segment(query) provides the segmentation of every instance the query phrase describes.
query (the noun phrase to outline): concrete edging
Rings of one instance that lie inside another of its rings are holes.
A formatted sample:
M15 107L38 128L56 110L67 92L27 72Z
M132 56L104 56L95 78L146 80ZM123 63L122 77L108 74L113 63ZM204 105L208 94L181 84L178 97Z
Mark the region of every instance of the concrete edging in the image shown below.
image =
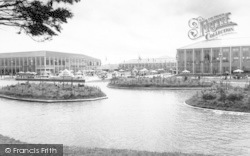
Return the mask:
M61 100L47 100L39 99L23 98L18 98L5 95L1 94L0 93L0 98L4 98L14 100L22 101L35 102L48 103L52 103L67 102L80 102L93 101L105 99L109 98L107 96L103 97L94 98L84 99L77 99Z
M233 111L226 110L214 109L210 108L206 108L195 106L190 105L185 102L187 101L184 101L184 105L188 106L188 107L201 110L214 111L219 111L227 113L238 113L245 114L249 115L250 113L248 112Z
M123 89L133 89L148 90L200 90L206 88L210 88L208 87L202 87L204 88L200 87L120 87L107 85L108 88Z

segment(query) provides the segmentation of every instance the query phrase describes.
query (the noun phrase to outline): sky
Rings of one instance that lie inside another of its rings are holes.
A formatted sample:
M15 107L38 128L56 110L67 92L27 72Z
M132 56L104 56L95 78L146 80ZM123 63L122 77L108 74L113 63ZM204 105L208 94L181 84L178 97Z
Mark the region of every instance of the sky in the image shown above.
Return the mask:
M37 50L46 50L73 53L80 53L101 59L103 64L112 63L119 63L131 59L136 59L140 56L142 58L155 58L165 56L175 57L176 53L176 49L181 47L201 41L206 39L193 40L189 39L187 34L190 29L187 22L192 18L196 18L200 16L204 18L209 18L224 13L231 12L231 21L237 23L235 34L230 36L237 37L250 37L250 33L249 29L250 23L250 2L243 0L81 0L81 2L67 7L72 10L75 16L66 23L62 25L63 29L61 33L50 41L41 42L37 42L24 34L17 34L17 29L5 27L0 25L0 53L7 52L32 51Z

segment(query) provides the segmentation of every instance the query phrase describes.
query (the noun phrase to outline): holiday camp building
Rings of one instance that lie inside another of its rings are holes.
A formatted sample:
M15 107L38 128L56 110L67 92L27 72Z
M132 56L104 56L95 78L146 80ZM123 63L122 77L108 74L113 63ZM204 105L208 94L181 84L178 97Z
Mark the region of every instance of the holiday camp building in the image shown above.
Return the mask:
M39 74L40 73L44 71L49 71L53 73L58 74L60 70L69 69L67 70L72 70L75 72L79 70L82 70L95 69L102 64L100 60L86 55L60 52L50 51L30 51L28 52L22 52L4 53L0 53L0 74L3 75L15 74L21 71L25 72L29 71L30 72L35 72Z
M176 54L178 73L180 73L185 70L187 70L193 73L221 74L228 73L232 74L234 70L239 69L243 70L245 72L250 72L250 38L236 38L232 39L222 39L206 40L177 49L177 56Z
M172 71L176 70L176 60L174 58L168 57L163 57L159 58L155 58L141 59L135 59L129 60L119 64L119 68L125 70L131 70L135 68L137 69L141 69L145 68L149 70L152 70L163 69L167 71Z

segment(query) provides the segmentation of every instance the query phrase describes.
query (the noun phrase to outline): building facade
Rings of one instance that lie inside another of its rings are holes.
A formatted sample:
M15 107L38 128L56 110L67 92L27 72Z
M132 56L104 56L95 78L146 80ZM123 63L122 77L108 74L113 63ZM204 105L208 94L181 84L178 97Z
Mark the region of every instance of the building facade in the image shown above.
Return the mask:
M183 70L187 70L194 74L196 73L213 74L221 74L228 73L232 74L234 70L239 69L243 70L245 72L250 72L250 38L240 38L236 39L224 39L208 40L200 42L190 45L177 49L177 53L176 57L177 61L177 68L179 73L183 71Z
M0 74L3 75L15 74L21 71L24 72L30 71L31 72L35 72L39 74L44 71L50 71L51 73L58 74L60 70L69 69L67 70L72 70L75 72L79 70L83 70L94 69L101 65L101 61L98 59L88 56L80 54L65 53L61 52L47 51L31 51L29 52L24 52L4 53L0 53Z
M174 58L168 57L161 57L163 58L159 58L141 59L136 59L125 61L124 62L119 64L119 69L127 70L131 70L135 68L140 70L141 69L145 68L149 70L152 70L163 69L167 71L177 70L176 69L176 60Z
M114 71L119 69L119 65L117 64L105 64L99 67L98 68L98 69L106 71Z

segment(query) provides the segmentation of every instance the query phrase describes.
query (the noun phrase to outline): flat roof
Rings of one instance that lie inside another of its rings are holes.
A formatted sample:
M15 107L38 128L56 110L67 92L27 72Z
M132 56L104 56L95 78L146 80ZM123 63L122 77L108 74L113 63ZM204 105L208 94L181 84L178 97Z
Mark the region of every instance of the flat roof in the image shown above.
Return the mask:
M229 47L246 46L250 46L250 38L232 38L228 39L220 39L206 40L192 44L176 49L178 50L191 49L195 49L210 48L225 47Z
M101 60L99 59L82 54L72 53L63 52L49 51L44 50L42 51L34 51L18 52L14 52L0 53L0 58L13 57L28 57L39 56L37 57L41 56L58 57L66 57L77 58L81 57L79 58L84 58L96 60Z

